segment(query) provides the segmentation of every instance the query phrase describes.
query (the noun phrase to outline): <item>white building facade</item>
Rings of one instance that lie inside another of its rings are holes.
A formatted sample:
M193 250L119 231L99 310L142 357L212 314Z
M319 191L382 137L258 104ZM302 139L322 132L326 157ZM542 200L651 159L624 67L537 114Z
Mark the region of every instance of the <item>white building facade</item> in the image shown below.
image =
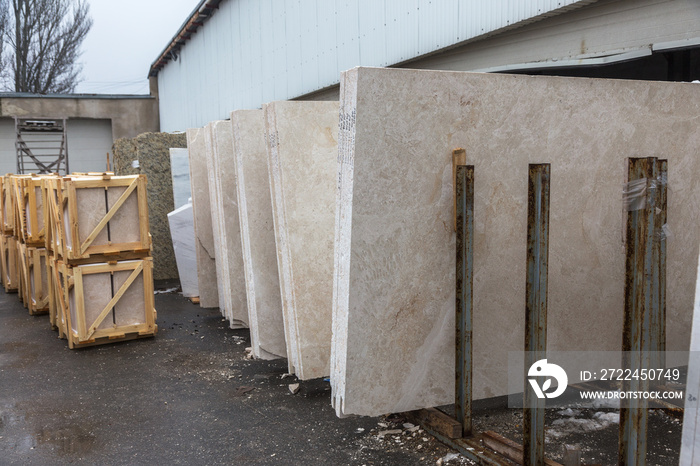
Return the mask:
M691 80L700 77L700 1L684 0L446 0L202 0L153 64L149 74L157 80L161 131L178 131L203 125L212 120L226 119L232 110L259 108L265 102L293 99L337 99L340 72L358 66L398 67L473 71L525 73L664 80Z

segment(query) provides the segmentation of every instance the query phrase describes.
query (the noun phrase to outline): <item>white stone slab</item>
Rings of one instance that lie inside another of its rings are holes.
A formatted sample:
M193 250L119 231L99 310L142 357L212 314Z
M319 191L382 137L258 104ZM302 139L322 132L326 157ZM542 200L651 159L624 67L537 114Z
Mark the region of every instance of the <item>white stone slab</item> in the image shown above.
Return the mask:
M333 244L335 205L338 120L338 102L275 102L264 106L273 213L285 326L285 336L288 342L290 366L300 379L318 378L329 375L332 310Z
M217 284L215 255L209 192L209 182L207 172L205 138L206 132L203 128L187 129L191 187L196 244L197 270L199 288L200 306L206 308L219 307L219 297Z
M374 415L446 404L454 402L454 246L451 150L465 147L469 164L475 165L474 324L474 395L476 399L502 395L507 391L507 354L523 349L524 336L527 192L528 163L552 163L549 270L548 350L617 350L621 348L625 262L622 239L623 211L621 191L626 175L626 157L660 156L668 159L670 187L668 221L675 238L668 243L667 341L669 350L688 350L693 283L700 233L700 185L695 181L700 170L700 129L695 123L700 113L700 86L689 84L360 68L342 74L339 188L336 250L334 314L333 401L338 414Z
M688 371L685 395L685 405L682 435L682 444L680 456L680 465L692 465L700 463L700 409L700 361L700 257L696 276L695 299L693 311Z
M239 110L231 113L238 207L241 231L249 323L253 353L256 358L272 359L286 356L287 352L284 328L275 243L263 117L263 110Z
M192 204L188 203L168 214L168 218L170 229L183 296L188 297L199 297L197 274L197 265L195 247L194 219L192 209Z
M248 312L246 300L246 294L237 199L231 125L231 121L215 121L207 124L207 166L210 190L210 201L216 258L220 308L230 323L231 328L248 327Z
M177 209L186 204L191 197L191 189L189 165L189 157L187 148L170 148L171 173L172 179L173 190L174 208Z

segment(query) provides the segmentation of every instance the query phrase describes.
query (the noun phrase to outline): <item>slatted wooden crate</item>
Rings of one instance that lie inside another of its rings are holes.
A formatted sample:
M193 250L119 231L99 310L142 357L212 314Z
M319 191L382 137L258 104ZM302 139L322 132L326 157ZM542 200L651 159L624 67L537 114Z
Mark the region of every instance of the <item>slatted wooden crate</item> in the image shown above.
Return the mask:
M70 266L60 261L56 262L54 274L56 279L58 304L57 319L59 329L63 324L70 348L75 348L124 340L154 336L157 331L153 286L152 258L99 264L89 264Z
M16 208L16 218L18 222L15 226L16 236L24 243L28 246L37 247L45 247L45 230L44 226L45 222L42 189L42 177L29 175L31 176L12 176L14 191L14 201Z
M25 246L25 260L24 264L26 277L25 283L26 287L25 295L25 302L29 310L30 315L34 315L45 314L49 312L49 280L47 264L47 252L45 248L37 248Z
M2 250L3 272L2 282L5 292L18 292L20 278L19 269L17 241L13 236L7 235L0 235L0 249Z
M14 204L14 189L12 181L13 175L8 174L3 177L2 190L0 193L0 214L2 217L2 233L6 235L13 235L15 232L15 226L16 208Z
M66 270L69 268L62 262L50 257L48 262L50 271L50 287L51 291L50 296L50 306L53 306L55 314L50 314L52 328L58 331L59 338L66 339L68 334L68 329L70 328L69 317L69 304L67 292L67 285Z
M28 271L26 265L26 246L18 239L16 243L17 253L17 265L19 277L18 284L18 296L25 309L28 309Z
M51 249L58 259L72 265L86 263L142 258L151 255L151 237L149 232L147 199L146 194L146 179L145 175L125 176L113 176L109 175L95 176L87 175L60 179L47 178L44 182L52 231L50 235Z

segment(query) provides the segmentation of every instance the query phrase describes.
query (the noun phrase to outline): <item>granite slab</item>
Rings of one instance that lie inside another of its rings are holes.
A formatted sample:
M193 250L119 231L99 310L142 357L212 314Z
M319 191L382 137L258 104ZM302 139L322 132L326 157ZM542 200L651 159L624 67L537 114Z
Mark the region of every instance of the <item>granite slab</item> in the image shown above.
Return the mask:
M330 356L332 313L333 257L338 121L338 102L274 102L263 106L272 199L274 225L285 326L285 337L288 342L288 357L291 368L301 380L327 376L330 371Z
M173 244L183 296L188 297L199 297L197 271L197 261L195 249L196 244L194 226L194 221L192 209L192 204L188 203L168 214L168 217Z
M171 241L167 214L175 209L173 197L173 180L171 170L170 148L186 148L186 135L182 133L144 133L132 138L126 138L118 139L113 146L114 160L114 167L116 175L145 174L148 180L147 187L147 194L149 209L149 226L153 240L154 276L155 280L176 278L178 274L175 257Z
M476 400L507 393L507 353L524 349L527 188L528 163L551 163L548 344L550 350L617 350L621 349L625 264L622 191L628 157L657 156L668 159L669 202L667 219L674 238L668 241L667 296L667 349L687 351L700 230L699 145L700 88L693 84L385 69L359 68L343 73L341 80L341 131L339 137L339 185L334 290L333 403L338 415L374 415L448 404L454 402L454 289L455 245L451 150L465 147L468 163L475 166L473 393Z
M209 181L207 172L205 138L205 130L201 128L187 129L187 139L190 162L190 175L195 235L196 241L197 274L199 287L200 306L204 308L214 308L219 306L219 297L216 274L216 266L209 191Z
M256 358L271 359L287 356L287 352L276 253L264 128L263 110L239 110L231 113L238 208L240 223L249 323L253 353Z

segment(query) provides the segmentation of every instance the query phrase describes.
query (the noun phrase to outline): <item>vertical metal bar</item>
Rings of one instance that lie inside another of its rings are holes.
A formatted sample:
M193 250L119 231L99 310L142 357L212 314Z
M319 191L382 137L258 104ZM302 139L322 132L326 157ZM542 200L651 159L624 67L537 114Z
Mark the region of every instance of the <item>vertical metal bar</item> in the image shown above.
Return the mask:
M550 164L529 164L528 195L527 267L525 337L525 368L526 372L537 361L546 358L548 260L550 181ZM544 465L544 429L545 399L538 398L530 386L525 373L523 439L523 465Z
M67 137L67 119L63 118L63 130L62 145L62 149L61 153L64 155L65 161L65 175L70 175L69 164L68 144ZM60 168L56 171L60 172Z
M456 244L456 359L455 409L457 421L462 424L462 437L472 436L472 320L473 298L473 234L474 166L456 165L456 229L457 233Z
M662 236L662 227L666 220L666 182L667 162L652 157L628 160L628 181L647 179L643 209L629 211L627 216L625 300L623 338L624 368L632 371L657 367L665 362L661 353L665 348L665 288L666 240ZM648 410L648 401L643 398L633 398L625 401L620 410L619 465L646 465ZM622 391L648 391L649 381L633 378L623 381Z
M663 353L666 349L666 328L665 324L666 316L666 254L667 240L665 228L667 220L667 178L668 164L667 160L658 160L657 165L659 180L657 184L655 216L654 253L655 272L653 285L656 290L654 294L655 306L651 318L652 329L654 330L651 350L656 353L654 362L658 368L666 367Z

